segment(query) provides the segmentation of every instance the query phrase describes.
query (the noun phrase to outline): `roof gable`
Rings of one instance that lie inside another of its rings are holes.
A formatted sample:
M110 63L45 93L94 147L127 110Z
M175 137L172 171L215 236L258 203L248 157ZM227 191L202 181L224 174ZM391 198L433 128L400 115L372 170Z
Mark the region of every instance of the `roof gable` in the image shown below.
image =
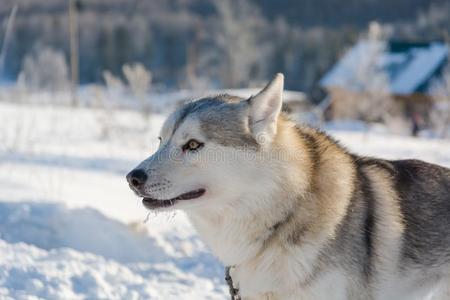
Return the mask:
M410 94L416 92L427 92L426 89L430 80L439 73L439 71L446 62L449 50L447 45L439 42L427 43L422 43L411 44L403 43L393 43L386 45L376 58L375 64L381 72L385 74L388 80L388 88L390 93L399 95ZM324 87L340 87L355 90L361 90L355 82L361 67L374 46L373 41L362 40L349 50L336 64L320 81L320 85Z

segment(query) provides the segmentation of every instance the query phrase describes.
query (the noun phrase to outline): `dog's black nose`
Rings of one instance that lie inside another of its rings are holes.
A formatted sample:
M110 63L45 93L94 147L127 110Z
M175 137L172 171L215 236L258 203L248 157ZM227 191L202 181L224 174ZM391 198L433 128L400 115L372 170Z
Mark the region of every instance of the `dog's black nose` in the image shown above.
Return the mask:
M130 185L136 188L137 188L143 185L146 181L148 177L144 170L140 169L136 169L132 171L125 177Z

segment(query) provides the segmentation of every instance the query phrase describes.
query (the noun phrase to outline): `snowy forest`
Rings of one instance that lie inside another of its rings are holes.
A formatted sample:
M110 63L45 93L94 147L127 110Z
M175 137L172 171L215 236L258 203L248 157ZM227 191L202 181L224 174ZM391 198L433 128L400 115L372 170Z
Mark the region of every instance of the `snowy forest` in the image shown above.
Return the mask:
M123 64L140 62L153 73L153 84L164 89L213 87L218 88L237 88L257 85L276 72L283 72L286 76L286 88L314 93L315 84L348 47L352 45L367 28L368 23L375 20L388 27L392 37L404 40L441 40L446 38L450 25L450 5L448 1L429 0L358 1L348 1L324 0L317 1L195 0L157 0L153 1L125 0L78 0L80 76L80 83L102 82L104 70L121 77ZM69 62L68 16L67 11L68 1L46 0L21 0L2 73L2 78L6 80L16 80L27 58L35 56L45 48L62 55L65 61ZM1 27L5 30L7 18L16 0L3 0L0 9Z

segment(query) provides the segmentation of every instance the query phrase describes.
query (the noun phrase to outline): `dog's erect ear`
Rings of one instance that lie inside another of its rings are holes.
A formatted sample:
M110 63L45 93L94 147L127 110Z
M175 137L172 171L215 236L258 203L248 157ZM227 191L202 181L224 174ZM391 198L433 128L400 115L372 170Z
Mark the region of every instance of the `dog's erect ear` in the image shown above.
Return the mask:
M275 135L277 130L277 122L282 106L282 97L284 82L284 75L278 72L274 77L261 92L249 99L250 110L249 115L249 123L252 134L261 145L269 144Z

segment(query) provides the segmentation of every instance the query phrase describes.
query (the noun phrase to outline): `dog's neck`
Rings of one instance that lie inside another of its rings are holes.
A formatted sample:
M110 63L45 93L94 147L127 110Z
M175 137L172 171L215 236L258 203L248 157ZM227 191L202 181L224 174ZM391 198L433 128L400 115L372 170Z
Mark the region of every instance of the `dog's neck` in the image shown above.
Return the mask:
M238 265L255 257L261 249L266 241L270 238L279 223L289 216L287 209L283 211L280 207L273 206L269 213L261 211L256 211L252 214L244 214L230 210L223 210L219 213L209 212L188 212L187 214L192 223L202 238L216 256L226 265ZM253 199L242 199L242 201L265 201L256 197Z
M281 177L276 180L283 182L269 192L262 189L261 193L253 193L244 199L238 199L244 203L261 203L250 211L229 208L215 212L207 211L188 212L188 216L194 226L216 256L226 265L239 265L256 257L275 240L274 245L281 245L288 242L293 243L308 239L314 239L314 243L321 242L333 235L337 223L341 220L345 213L347 203L333 203L334 195L339 199L349 198L351 193L346 186L352 178L352 170L347 170L343 173L341 168L332 164L339 164L339 160L347 159L345 152L334 149L331 141L327 141L325 136L316 135L315 131L300 131L287 122L281 125L276 142L283 152L280 157L286 161L278 161L273 165L277 166L276 174ZM321 161L321 153L313 153L306 143L312 142L330 143L330 150L336 161ZM302 232L293 236L289 231ZM338 193L345 193L344 197L339 197ZM302 139L298 137L304 135Z

